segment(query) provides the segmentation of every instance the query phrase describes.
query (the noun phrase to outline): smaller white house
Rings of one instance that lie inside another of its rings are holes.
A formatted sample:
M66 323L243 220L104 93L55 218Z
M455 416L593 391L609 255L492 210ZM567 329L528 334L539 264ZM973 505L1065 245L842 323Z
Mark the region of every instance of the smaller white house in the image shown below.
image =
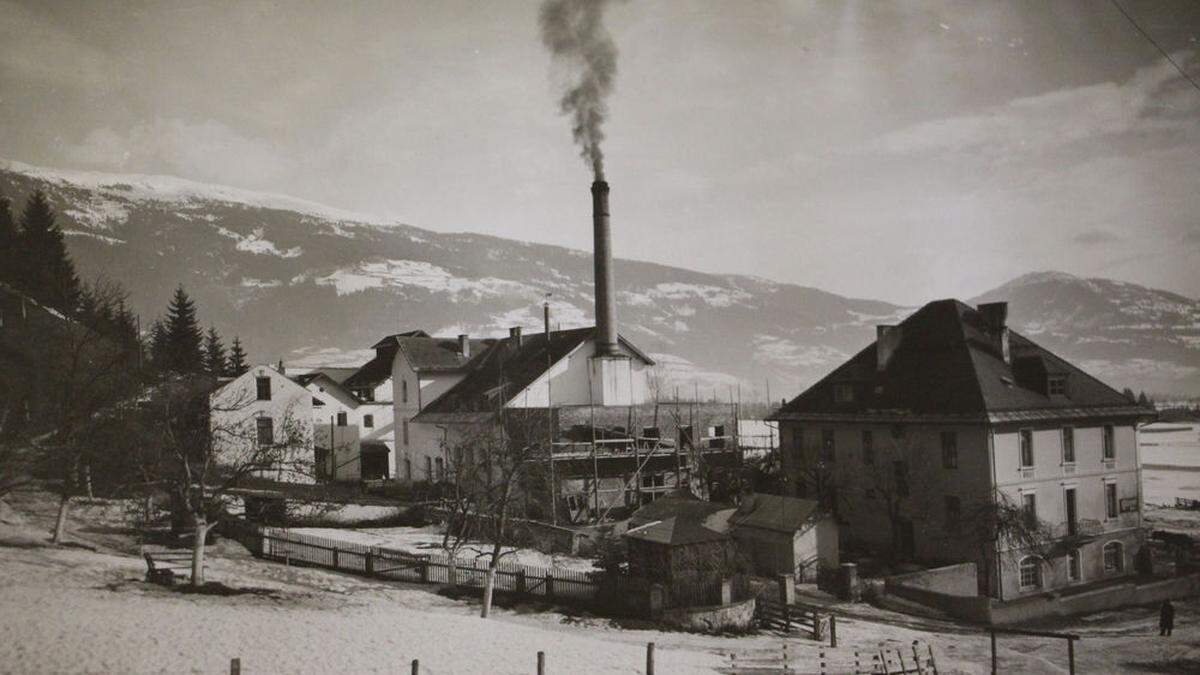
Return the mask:
M293 380L308 390L312 396L313 424L318 468L317 477L323 479L351 481L362 479L361 461L362 417L361 404L338 380L339 374L342 379L353 373L355 369L343 369L345 373L341 374L335 369L320 369L315 371L294 376Z
M734 515L730 517L731 534L738 543L739 549L749 557L757 573L766 576L789 574L803 582L816 580L818 568L835 569L839 563L838 535L837 524L832 514L822 511L817 501L776 495L755 493L745 496Z
M278 447L282 452L274 466L253 472L261 477L294 482L312 482L315 478L315 462L313 424L313 399L310 392L272 367L259 365L216 389L210 396L210 419L214 448L221 463L231 466L242 466L261 457L265 447Z

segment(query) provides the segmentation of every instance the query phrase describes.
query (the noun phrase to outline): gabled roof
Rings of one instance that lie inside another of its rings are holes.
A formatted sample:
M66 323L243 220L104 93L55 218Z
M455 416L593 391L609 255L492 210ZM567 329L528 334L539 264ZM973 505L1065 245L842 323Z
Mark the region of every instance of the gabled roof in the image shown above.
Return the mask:
M1010 363L1004 359L1000 336L990 330L980 312L964 303L953 299L930 302L892 329L900 333L895 349L883 370L877 368L878 342L871 344L772 415L770 419L787 419L805 415L880 414L987 418L1028 411L1077 415L1091 410L1099 414L1144 414L1148 411L1133 404L1119 392L1018 333L1009 329ZM1067 394L1050 396L1033 382L1029 374L1038 372L1068 377ZM834 401L834 384L849 386L853 392L852 402Z
M663 497L637 510L630 519L629 527L624 536L633 539L667 545L682 545L722 540L728 537L728 520L735 510L726 505L685 497Z
M813 500L803 499L776 495L755 493L745 497L729 521L733 529L741 527L753 527L788 533L803 529L818 514L819 503Z
M387 336L373 345L376 355L344 381L347 386L353 388L376 386L391 377L394 358L398 350L402 351L411 367L417 372L452 372L466 368L483 354L496 340L488 338L469 340L471 357L464 357L460 350L458 338L432 337L422 329Z
M544 332L525 336L519 339L511 337L496 341L480 358L477 363L472 363L470 373L461 381L423 409L422 414L481 412L494 411L535 381L552 366L564 358L594 335L594 326L550 332L549 337ZM620 344L648 364L654 364L651 359L623 338L619 337Z

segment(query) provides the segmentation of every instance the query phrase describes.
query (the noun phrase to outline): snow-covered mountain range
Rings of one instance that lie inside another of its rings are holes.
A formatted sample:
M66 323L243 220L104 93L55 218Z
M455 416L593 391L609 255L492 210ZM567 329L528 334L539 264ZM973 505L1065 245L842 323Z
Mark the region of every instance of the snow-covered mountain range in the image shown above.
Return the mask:
M84 279L103 273L125 285L145 326L163 309L176 285L183 284L200 305L201 317L227 336L239 334L256 361L360 363L366 349L387 333L420 328L435 334L501 335L517 324L534 331L541 328L543 300L550 299L553 323L564 328L592 323L591 252L467 233L439 233L295 199L158 176L117 175L51 170L0 160L0 193L20 204L33 189L44 189L57 209L70 250ZM744 396L762 396L769 378L772 398L790 396L872 341L876 324L896 322L913 309L873 300L848 298L817 289L744 276L710 274L643 262L617 260L618 321L622 334L658 358L668 378L687 388L697 381L703 395L728 396L729 386L741 381ZM1009 300L1015 328L1116 386L1168 393L1200 394L1200 301L1109 279L1081 279L1057 272L1026 275L970 301Z

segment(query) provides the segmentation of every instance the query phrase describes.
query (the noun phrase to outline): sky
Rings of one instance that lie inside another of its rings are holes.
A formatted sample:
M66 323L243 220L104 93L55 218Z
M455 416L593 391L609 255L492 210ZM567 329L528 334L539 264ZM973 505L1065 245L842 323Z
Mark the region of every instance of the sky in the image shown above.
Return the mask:
M620 52L605 139L615 255L708 271L753 275L909 305L940 297L969 298L1026 272L1049 270L1126 280L1200 297L1200 95L1107 0L1014 0L1001 2L631 1L611 3L605 21ZM0 157L48 167L160 174L287 194L440 231L468 231L590 249L590 169L580 158L556 101L567 72L553 63L539 40L536 2L265 2L0 1ZM1193 77L1200 78L1200 4L1191 0L1120 0L1127 10Z

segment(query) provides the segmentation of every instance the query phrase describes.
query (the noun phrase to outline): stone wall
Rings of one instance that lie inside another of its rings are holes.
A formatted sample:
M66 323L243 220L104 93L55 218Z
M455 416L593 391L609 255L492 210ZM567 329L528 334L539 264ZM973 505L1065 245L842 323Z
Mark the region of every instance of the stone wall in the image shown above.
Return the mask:
M683 608L665 610L659 618L660 622L687 630L706 632L718 632L726 630L736 630L748 628L753 621L756 601L752 598L747 600L724 605Z

